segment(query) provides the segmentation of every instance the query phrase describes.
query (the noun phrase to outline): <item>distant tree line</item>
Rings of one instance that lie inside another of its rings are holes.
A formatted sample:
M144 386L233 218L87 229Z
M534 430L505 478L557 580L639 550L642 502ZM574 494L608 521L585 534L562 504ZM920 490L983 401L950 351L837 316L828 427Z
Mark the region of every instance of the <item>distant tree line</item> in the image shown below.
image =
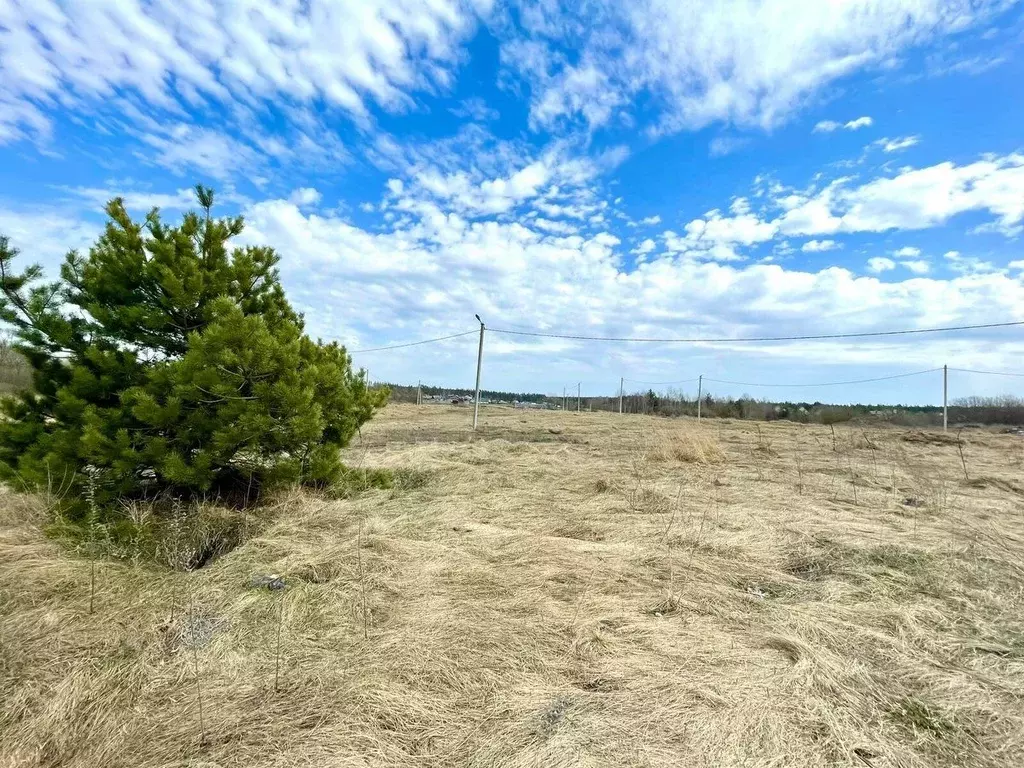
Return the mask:
M813 401L779 401L755 398L747 395L739 397L718 397L708 393L701 400L701 415L708 418L729 418L766 421L785 420L803 423L835 424L851 421L870 421L908 426L940 426L942 422L942 406L923 405L861 404L840 405ZM1024 426L1024 398L1011 395L992 397L967 397L950 401L948 417L951 424L1003 424L1013 426ZM672 391L660 393L649 390L627 394L623 398L623 412L673 417L697 415L697 402L695 397ZM481 390L482 399L489 401L538 403L558 409L562 404L561 396L491 390ZM585 411L619 411L619 396L583 397L580 406ZM473 397L473 389L422 385L423 396L442 395L454 397ZM416 387L389 384L393 402L416 402ZM576 399L573 395L568 402L568 410L576 410Z
M804 423L834 424L856 420L882 422L910 426L937 426L942 424L942 407L931 405L855 404L845 405L803 401L778 401L754 398L746 395L739 397L718 397L708 394L701 399L701 415L710 418L730 418L767 421L786 420ZM1011 395L992 397L971 397L955 399L948 406L948 417L951 424L1003 424L1015 426L1024 426L1024 398ZM678 393L659 393L650 390L624 395L623 412L668 416L697 416L697 399ZM584 398L583 409L619 411L619 397Z
M481 390L481 398L490 401L543 403L547 398L543 394L492 390ZM421 388L424 398L441 396L460 397L472 397L476 394L474 389L451 387L443 387L423 384ZM386 384L385 386L391 389L391 402L397 402L412 403L416 402L417 392L417 387L393 384Z

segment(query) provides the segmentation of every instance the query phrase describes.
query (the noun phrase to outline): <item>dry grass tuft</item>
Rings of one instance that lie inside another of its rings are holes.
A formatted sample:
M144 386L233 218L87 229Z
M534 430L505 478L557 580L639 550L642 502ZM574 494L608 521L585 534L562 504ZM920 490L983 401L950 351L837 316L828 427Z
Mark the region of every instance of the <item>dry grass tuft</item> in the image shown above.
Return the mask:
M0 763L19 768L238 765L277 768L297 766L736 766L1013 767L1024 764L1024 541L1017 435L971 434L968 483L955 445L904 438L905 430L878 428L864 439L846 430L811 425L722 422L704 425L616 414L562 414L484 407L476 435L465 408L388 407L350 450L349 465L376 468L350 477L334 498L289 493L240 530L234 547L196 569L157 567L143 558L98 558L94 610L89 614L90 560L45 535L43 502L5 493L0 516ZM270 575L281 576L285 590L270 590Z
M671 461L706 465L722 463L727 459L717 440L704 431L690 428L675 431L661 436L651 453L651 459L658 461Z

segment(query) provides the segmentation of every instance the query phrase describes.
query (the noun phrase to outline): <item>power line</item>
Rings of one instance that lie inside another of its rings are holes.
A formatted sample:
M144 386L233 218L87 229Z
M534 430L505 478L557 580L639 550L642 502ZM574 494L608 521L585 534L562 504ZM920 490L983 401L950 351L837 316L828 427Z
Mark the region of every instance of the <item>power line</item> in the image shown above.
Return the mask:
M988 371L980 370L956 368L951 367L947 370L952 371L988 375L992 375L1016 377L1024 377L1024 374L1020 373Z
M669 381L657 382L631 379L629 378L623 377L624 382L636 383L650 385L663 386L677 384L681 384L697 382L696 378L687 379L685 380Z
M704 382L710 382L745 386L764 387L822 387L858 384L897 379L941 371L941 367L912 372L873 378L835 382L789 384L767 383L756 383L714 379L704 376Z
M349 350L349 354L355 354L397 349L422 345L448 340L477 333L478 331L476 329L464 332L441 337L406 343L381 347L356 350Z
M1020 326L1024 326L1024 321L1005 322L904 330L807 335L764 337L706 338L646 338L595 336L551 333L534 331L519 331L506 329L488 328L489 332L510 335L589 341L666 343L718 343L817 340L895 336Z

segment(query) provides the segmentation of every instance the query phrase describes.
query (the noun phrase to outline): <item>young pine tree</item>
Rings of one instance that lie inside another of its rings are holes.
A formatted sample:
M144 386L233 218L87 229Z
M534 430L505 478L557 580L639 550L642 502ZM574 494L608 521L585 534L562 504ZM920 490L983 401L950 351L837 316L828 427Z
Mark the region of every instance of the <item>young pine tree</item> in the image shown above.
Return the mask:
M114 499L166 491L188 495L227 493L289 482L330 483L341 470L339 451L387 399L387 391L369 391L342 346L312 341L303 331L303 319L288 304L275 267L279 258L270 247L229 247L229 241L243 230L242 218L212 218L213 191L196 188L201 214L187 213L179 227L164 225L156 208L140 224L129 217L120 198L108 203L106 229L87 255L68 253L57 281L46 282L38 265L15 272L16 249L0 236L0 318L16 330L17 348L32 368L32 388L0 402L0 478L20 488L65 488L65 513L84 516L85 467L96 476L98 504L107 508Z

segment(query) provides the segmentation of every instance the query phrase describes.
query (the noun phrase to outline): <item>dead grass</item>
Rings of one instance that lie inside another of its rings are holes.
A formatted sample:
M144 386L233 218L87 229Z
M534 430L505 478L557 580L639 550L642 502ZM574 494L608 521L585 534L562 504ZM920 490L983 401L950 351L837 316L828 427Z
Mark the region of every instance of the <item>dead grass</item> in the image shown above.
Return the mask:
M341 498L287 497L232 550L197 570L170 570L128 560L100 560L93 615L89 615L89 562L42 535L43 517L35 501L6 494L0 516L0 765L6 766L860 766L1016 766L1024 763L1024 515L1019 491L1019 436L974 431L967 460L975 482L965 484L956 442L906 439L904 430L836 428L835 451L829 427L735 422L669 422L634 416L482 409L483 434L471 433L467 409L390 407L350 450L352 466L391 470L392 487L350 487ZM250 585L255 574L282 575L284 594ZM198 689L202 694L204 740L200 740ZM280 626L280 675L274 690Z
M652 458L659 461L671 461L701 464L718 464L724 462L726 457L716 439L706 431L693 428L683 429L676 428L661 435L652 453Z

